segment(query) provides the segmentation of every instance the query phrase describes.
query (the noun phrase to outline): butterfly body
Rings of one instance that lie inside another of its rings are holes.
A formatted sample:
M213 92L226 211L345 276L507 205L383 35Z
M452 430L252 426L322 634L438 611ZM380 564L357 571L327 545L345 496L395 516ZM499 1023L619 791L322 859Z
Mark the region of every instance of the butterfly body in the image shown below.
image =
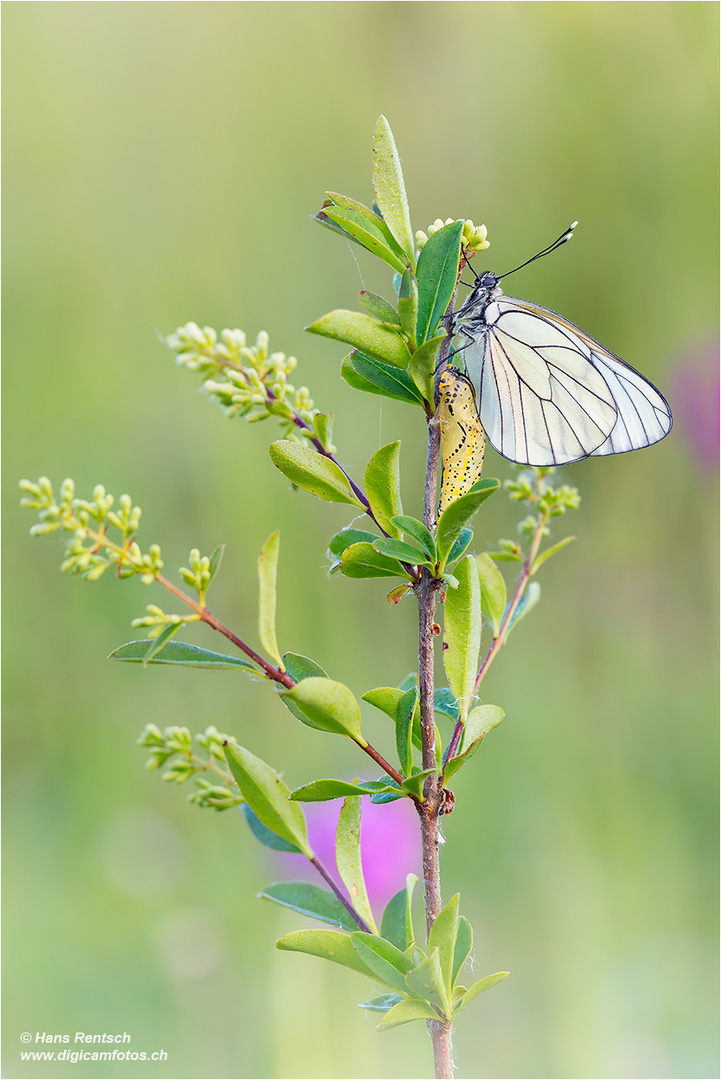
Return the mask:
M634 369L578 327L556 313L525 300L504 296L496 275L488 271L480 276L464 304L450 319L450 329L454 337L454 355L461 354L467 375L474 387L479 418L491 445L503 456L521 464L547 466L566 464L590 456L625 452L653 444L667 435L672 426L670 407L657 389Z

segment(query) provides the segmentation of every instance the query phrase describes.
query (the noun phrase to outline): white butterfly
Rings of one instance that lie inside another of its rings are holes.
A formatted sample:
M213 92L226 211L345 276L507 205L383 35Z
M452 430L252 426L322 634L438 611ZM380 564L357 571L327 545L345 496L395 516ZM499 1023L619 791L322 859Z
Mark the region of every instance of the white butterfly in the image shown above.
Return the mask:
M450 330L455 335L454 355L460 354L476 393L480 421L490 443L503 456L522 465L545 466L564 464L592 456L620 453L648 446L664 438L672 428L672 416L667 401L646 378L579 328L556 313L525 300L503 296L498 276L488 271L479 277L464 305L450 317ZM557 241L528 262L548 253L571 238L575 222Z

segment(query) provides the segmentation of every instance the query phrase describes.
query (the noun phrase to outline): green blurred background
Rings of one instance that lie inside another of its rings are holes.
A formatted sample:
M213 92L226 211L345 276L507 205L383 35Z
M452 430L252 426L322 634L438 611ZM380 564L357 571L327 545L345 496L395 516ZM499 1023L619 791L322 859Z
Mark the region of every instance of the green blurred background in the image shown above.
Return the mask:
M75 477L83 494L98 481L144 506L142 539L162 543L168 571L185 562L189 548L228 544L214 607L239 632L255 636L255 555L272 529L281 528L280 645L309 654L356 691L397 682L414 666L413 603L388 606L385 585L327 578L326 540L351 517L344 509L292 493L266 457L274 426L225 421L156 339L186 321L270 332L272 347L300 356L299 377L322 409L335 411L339 456L358 476L378 445L402 437L405 510L419 511L425 433L420 411L352 392L337 374L342 347L304 334L302 327L333 307L353 307L363 285L391 295L384 269L310 220L327 187L370 200L370 136L378 113L388 115L403 158L415 229L453 215L486 222L492 245L484 264L500 273L533 254L575 217L582 222L571 245L518 275L511 290L565 314L649 375L667 394L678 418L671 438L646 452L569 466L562 478L581 487L583 507L569 524L579 541L542 571L543 601L493 667L485 694L506 709L506 720L456 782L457 810L445 823L444 895L458 891L475 930L478 975L508 967L513 975L460 1018L455 1039L458 1077L712 1077L717 1075L715 326L717 289L717 5L713 3L5 3L4 7L5 293L5 1076L22 1077L417 1077L431 1074L430 1044L419 1024L380 1037L357 1003L368 990L354 973L273 949L273 940L302 921L254 897L278 870L236 813L203 813L145 769L134 740L145 722L220 727L283 770L290 785L365 768L349 745L295 724L264 685L230 673L145 671L104 662L112 648L134 636L128 622L161 593L108 577L93 587L59 574L60 540L30 541L14 483L21 476ZM20 1032L130 1032L134 1049L168 1050L163 1065L21 1065ZM512 534L514 511L498 496L478 519L479 544ZM370 736L390 750L389 730L368 714ZM510 476L510 466L489 452L488 475Z

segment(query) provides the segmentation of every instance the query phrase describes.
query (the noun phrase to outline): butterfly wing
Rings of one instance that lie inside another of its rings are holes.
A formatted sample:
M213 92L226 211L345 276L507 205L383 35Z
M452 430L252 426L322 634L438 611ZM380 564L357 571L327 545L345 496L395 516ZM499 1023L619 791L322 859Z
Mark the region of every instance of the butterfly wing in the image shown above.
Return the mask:
M480 419L490 442L500 454L518 463L539 466L564 464L594 455L624 452L652 444L667 435L672 423L669 407L660 393L636 371L561 316L523 300L501 296L487 305L482 322L472 317L455 324L468 375L477 390Z

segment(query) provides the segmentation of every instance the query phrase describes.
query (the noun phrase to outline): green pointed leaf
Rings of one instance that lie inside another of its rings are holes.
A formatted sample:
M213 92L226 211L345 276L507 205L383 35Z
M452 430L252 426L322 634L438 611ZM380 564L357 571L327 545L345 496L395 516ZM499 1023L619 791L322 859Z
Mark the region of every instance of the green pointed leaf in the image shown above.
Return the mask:
M417 998L406 998L389 1010L378 1025L378 1031L385 1031L416 1020L439 1019L439 1015L429 1003Z
M313 781L293 791L290 797L293 801L306 802L313 802L328 801L350 795L369 795L370 791L365 787L361 785L333 779L322 779ZM377 790L385 790L381 788Z
M410 874L408 878L407 885L393 896L388 902L384 910L381 923L381 936L403 952L414 942L414 934L411 913L411 901L413 889L418 879L415 875Z
M361 290L359 298L362 306L372 315L376 318L391 325L401 326L398 311L383 297L367 290Z
M476 982L469 988L461 999L455 1010L456 1013L469 1004L473 999L493 986L507 978L510 972L504 971L490 975Z
M411 741L412 731L412 718L418 699L418 689L414 686L405 693L398 703L395 720L396 738L396 747L401 771L405 777L410 774L413 764L413 758Z
M451 985L455 987L458 976L472 949L473 941L472 929L467 919L463 916L459 916L458 926L453 958Z
M423 557L423 553L416 548L402 541L392 538L380 538L373 541L373 547L379 554L413 565L421 564L431 566L430 562Z
M408 373L399 368L395 368L381 363L373 358L354 351L341 361L341 376L348 385L357 390L383 396L406 403L423 406L423 399Z
M311 659L302 655L291 652L286 652L283 656L286 672L296 683L308 677L328 677L323 668Z
M494 636L497 638L507 601L507 595L505 581L494 561L487 552L476 557L476 561L481 589L481 603L483 614L490 620L493 627Z
M365 483L366 495L376 520L383 530L393 536L398 536L398 530L391 522L392 516L402 514L400 483L400 440L382 447L371 458L365 470Z
M368 897L363 873L361 853L361 822L362 806L360 796L346 796L340 812L336 836L336 862L339 875L349 894L353 907L373 932L378 933ZM351 939L355 949L354 934Z
M297 705L304 717L312 721L312 725L329 732L348 736L364 748L367 744L360 731L360 706L349 688L340 682L322 677L308 677L300 681L290 690L282 694Z
M427 778L436 773L436 769L432 768L426 770L414 772L403 781L402 786L403 790L414 795L419 799L423 797L423 791Z
M405 690L394 687L383 687L370 690L362 695L362 700L367 702L387 715L395 722L399 704L403 698ZM413 687L416 685L414 680Z
M445 986L450 998L453 982L453 965L459 922L459 910L460 894L455 894L436 917L429 935L429 952L438 949L440 965Z
M331 891L310 883L298 881L284 881L271 884L257 894L259 898L264 898L325 923L353 932L357 929L357 925L345 907Z
M210 557L209 578L207 589L214 579L219 569L225 549L225 544L221 544L215 548Z
M380 322L369 314L343 309L336 309L317 320L305 329L309 332L344 342L387 365L407 369L410 362L410 354L406 342L392 327Z
M446 563L448 555L461 531L470 521L482 503L500 487L500 481L496 479L483 479L475 483L470 491L453 502L443 513L439 518L437 530L437 543L442 566Z
M328 414L316 413L313 419L313 432L314 436L328 453L333 453L334 449L332 445L333 413Z
M434 712L444 715L453 720L454 722L458 720L460 711L458 703L452 691L447 688L437 688L434 692Z
M166 625L157 638L151 640L151 647L148 648L142 661L144 667L148 665L157 654L161 652L166 643L183 627L183 623L171 623Z
M447 591L444 609L444 637L443 660L450 688L459 702L462 716L466 713L477 675L482 626L480 586L475 561L471 555L458 562L455 572L459 582L458 589Z
M348 479L336 463L306 446L287 440L278 440L270 445L269 452L273 464L295 485L324 501L346 503L357 506L360 510L365 510L365 506L354 493Z
M242 803L241 809L254 836L265 846L275 850L291 853L304 854L297 845L286 840L266 827L253 812L247 803Z
M385 1013L395 1005L404 1000L399 994L393 993L388 993L376 997L365 1002L359 1003L358 1007L371 1011L376 1011Z
M363 218L348 210L335 210L330 207L325 207L316 215L316 219L324 223L329 221L337 225L346 234L357 243L381 259L389 265L397 272L402 272L404 268L404 262L369 228L365 228L366 223Z
M540 599L541 589L539 582L531 582L527 587L525 592L516 608L506 632L506 641L511 631L519 621L523 618L536 606Z
M415 350L417 346L416 337L416 328L418 308L418 287L414 273L410 268L406 268L401 277L398 295L398 315L403 332L409 340L411 350Z
M261 550L258 560L259 592L259 638L264 649L280 668L284 670L276 636L276 597L277 569L279 549L279 532L275 531L269 538Z
M446 1018L450 1018L451 1012L450 996L446 989L440 959L439 950L436 948L431 950L427 959L406 975L406 987L413 995L421 998L440 1009Z
M265 677L256 667L247 660L215 652L186 643L171 641L152 657L149 664L173 664L183 666L201 667L217 669L240 669ZM109 655L108 659L142 663L151 647L155 645L155 641L145 640L130 642L115 650Z
M462 528L451 548L447 556L447 563L451 564L461 557L467 549L473 538L473 531L468 528Z
M368 531L351 528L345 528L334 535L329 542L329 554L340 557L348 547L355 543L363 542L372 544L377 538L376 534Z
M458 221L445 226L430 235L419 256L416 274L419 292L419 303L417 325L417 340L420 344L433 337L440 321L446 310L456 287L460 257L460 251L463 221Z
M380 937L376 937L366 934L356 932L351 935L351 944L361 959L374 973L378 979L402 993L407 993L405 975L414 968L412 960L388 941Z
M362 961L352 946L350 936L343 932L332 930L301 930L286 934L276 942L276 948L285 951L294 951L317 956L351 969L370 978L375 978L374 974Z
M350 197L339 193L328 191L326 194L331 205L338 208L340 212L350 211L353 215L353 219L365 223L369 230L379 236L389 248L395 252L397 256L405 257L401 247L397 242L390 229L381 215L361 202Z
M414 517L407 515L399 515L391 518L391 522L401 531L416 540L431 562L436 559L436 545L434 536L424 523Z
M306 822L301 805L290 801L290 790L273 769L266 763L242 747L229 742L224 745L225 756L232 774L245 800L263 824L274 833L299 847L308 858L313 858L313 852L308 842Z
M460 753L446 763L444 775L446 782L477 752L485 735L502 721L504 717L504 711L497 706L488 704L476 707L470 712L464 728L463 739Z
M383 218L395 239L412 264L414 251L410 215L400 160L391 129L385 117L381 115L378 119L374 130L372 154L372 174L375 199Z
M401 577L407 580L409 576L400 563L396 560L376 552L373 546L369 543L354 543L344 550L341 561L341 572L344 576L354 578L389 577Z
M438 355L440 347L446 336L444 333L433 337L421 344L412 354L409 370L414 383L424 398L431 406L434 402L435 373L438 362Z
M535 574L542 564L569 544L577 538L574 536L569 536L553 545L544 551L537 557L532 566L530 571L531 575Z

